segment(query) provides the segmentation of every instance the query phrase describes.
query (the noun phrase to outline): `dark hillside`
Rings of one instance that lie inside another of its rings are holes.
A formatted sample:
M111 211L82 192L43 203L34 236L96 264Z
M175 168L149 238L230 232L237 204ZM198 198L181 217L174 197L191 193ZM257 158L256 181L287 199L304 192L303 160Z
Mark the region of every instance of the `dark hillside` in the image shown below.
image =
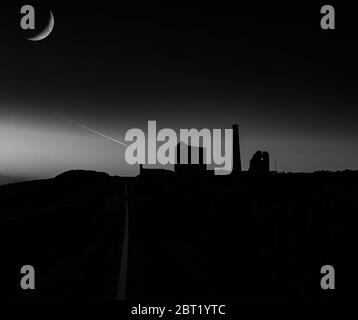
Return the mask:
M123 184L120 180L101 173L81 171L73 171L60 175L54 179L26 182L0 187L0 211L1 275L1 295L5 297L60 298L87 297L114 298L116 290L118 258L120 254L123 231L123 213L122 209L123 195ZM36 271L36 281L37 287L35 293L23 292L20 288L20 267L27 264L33 265Z

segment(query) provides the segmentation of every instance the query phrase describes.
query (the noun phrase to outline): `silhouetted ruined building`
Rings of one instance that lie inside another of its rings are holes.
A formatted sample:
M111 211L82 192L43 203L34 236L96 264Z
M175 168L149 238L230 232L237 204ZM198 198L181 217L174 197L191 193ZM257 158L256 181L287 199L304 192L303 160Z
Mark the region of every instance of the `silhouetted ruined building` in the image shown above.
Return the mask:
M241 172L242 171L241 162L240 142L239 131L239 126L236 124L235 123L232 127L233 133L233 151L232 149L233 155L233 159L232 164L233 166L232 171L232 175L235 175Z
M257 151L254 155L250 161L250 165L249 172L256 173L265 173L270 171L270 164L269 153L267 152Z
M139 174L143 177L158 176L168 176L172 175L187 176L213 176L215 171L208 169L205 159L204 153L206 149L202 147L195 147L182 143L178 143L176 147L176 163L174 166L174 172L169 170L151 167L151 166L144 168L142 164L140 164L140 170Z
M204 155L205 148L201 147L194 147L190 145L187 145L183 143L177 143L176 154L175 175L193 175L210 176L214 175L214 171L208 170Z
M175 175L185 176L188 175L211 176L215 176L215 171L210 169L207 164L206 157L211 157L212 155L206 154L207 149L201 146L197 147L185 144L186 143L179 142L176 147L176 163L174 166L174 171ZM232 151L232 168L231 175L236 175L242 172L241 159L240 145L239 126L235 123L232 127L233 134ZM140 176L149 176L170 175L174 173L169 170L155 168L148 166L144 167L140 164Z

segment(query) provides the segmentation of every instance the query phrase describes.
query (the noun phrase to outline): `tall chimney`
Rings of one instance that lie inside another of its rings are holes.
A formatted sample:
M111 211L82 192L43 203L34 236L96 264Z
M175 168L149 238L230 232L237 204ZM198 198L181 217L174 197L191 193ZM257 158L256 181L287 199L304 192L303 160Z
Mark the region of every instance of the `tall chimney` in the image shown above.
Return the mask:
M181 164L180 157L181 152L180 151L180 142L179 142L176 147L176 160L177 158L176 164L179 166Z
M236 124L235 123L232 127L233 133L233 164L232 174L237 174L241 172L242 171L241 164L240 144L239 130L239 126Z

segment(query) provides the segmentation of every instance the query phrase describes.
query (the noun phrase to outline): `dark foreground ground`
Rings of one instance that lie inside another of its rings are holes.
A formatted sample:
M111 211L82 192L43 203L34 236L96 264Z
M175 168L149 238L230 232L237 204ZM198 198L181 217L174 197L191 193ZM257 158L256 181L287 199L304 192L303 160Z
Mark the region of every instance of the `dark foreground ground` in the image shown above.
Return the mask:
M129 223L129 249L126 297L133 300L214 299L336 298L356 298L358 281L355 276L357 271L358 183L358 172L347 171L339 173L291 174L273 174L266 176L215 177L210 179L167 177L141 177L125 179L92 172L69 172L53 179L16 184L0 187L0 246L1 250L0 295L6 298L94 298L115 299L118 295L118 284L123 244L125 211L128 207ZM23 291L20 287L20 267L26 264L34 265L36 272L36 291ZM321 267L328 264L334 266L336 273L336 291L321 290Z
M116 285L119 271L118 266L122 248L123 228L123 183L105 174L90 172L69 172L53 179L20 183L0 187L0 246L1 250L0 271L0 296L7 298L43 299L50 298L113 298L116 293ZM23 291L20 286L20 280L23 276L20 272L22 265L32 265L36 272L36 289L32 291Z

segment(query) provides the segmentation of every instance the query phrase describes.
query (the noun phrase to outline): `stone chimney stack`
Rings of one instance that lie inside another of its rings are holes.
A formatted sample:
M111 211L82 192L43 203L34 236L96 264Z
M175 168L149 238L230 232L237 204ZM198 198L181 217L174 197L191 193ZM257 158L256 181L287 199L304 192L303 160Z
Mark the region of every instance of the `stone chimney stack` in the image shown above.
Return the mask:
M239 173L242 171L241 162L240 146L239 127L236 123L232 126L233 134L233 167L232 174L234 175Z

